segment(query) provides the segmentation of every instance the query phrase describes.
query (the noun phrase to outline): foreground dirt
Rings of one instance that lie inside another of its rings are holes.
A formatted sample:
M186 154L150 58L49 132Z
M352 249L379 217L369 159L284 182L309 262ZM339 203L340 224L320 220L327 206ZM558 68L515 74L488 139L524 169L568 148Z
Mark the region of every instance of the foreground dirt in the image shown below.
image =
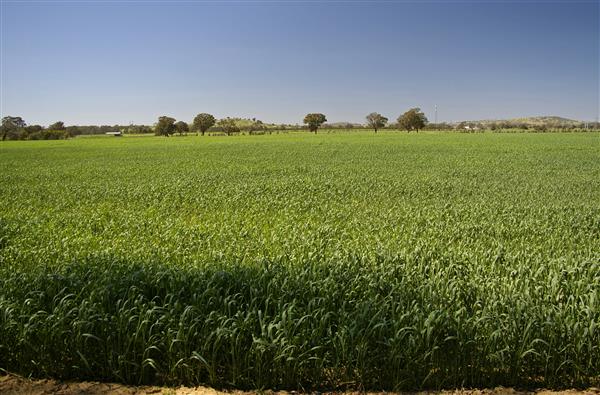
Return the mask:
M206 387L196 387L192 388L186 387L171 388L148 386L129 386L118 384L91 382L63 382L52 380L31 380L13 375L0 375L0 394L29 394L90 395L101 394L134 395L148 394L181 395L187 394L196 395L249 395L253 392L234 391L226 392L219 391ZM423 395L427 394L436 395L536 395L600 395L600 389L592 388L583 391L577 390L553 391L546 390L526 391L520 391L509 388L498 387L494 389L474 390L461 390L407 393L411 395ZM261 391L262 394L283 395L290 395L295 393L285 392L279 392ZM359 393L343 393L347 395L356 395ZM374 395L378 393L369 393Z

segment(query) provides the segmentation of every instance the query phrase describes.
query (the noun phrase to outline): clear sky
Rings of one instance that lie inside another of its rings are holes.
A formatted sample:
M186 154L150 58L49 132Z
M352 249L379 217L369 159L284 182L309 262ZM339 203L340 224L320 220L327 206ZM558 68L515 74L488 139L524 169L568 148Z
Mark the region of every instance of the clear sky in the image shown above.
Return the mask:
M60 120L68 124L151 124L162 114L190 122L199 111L221 116L256 117L264 121L300 123L307 112L324 112L330 122L343 121L363 122L366 114L375 110L393 120L409 107L420 106L432 122L437 104L439 121L448 121L554 115L593 121L599 112L599 1L337 1L333 2L297 1L208 2L204 1L1 1L1 115L22 116L28 124L47 124Z

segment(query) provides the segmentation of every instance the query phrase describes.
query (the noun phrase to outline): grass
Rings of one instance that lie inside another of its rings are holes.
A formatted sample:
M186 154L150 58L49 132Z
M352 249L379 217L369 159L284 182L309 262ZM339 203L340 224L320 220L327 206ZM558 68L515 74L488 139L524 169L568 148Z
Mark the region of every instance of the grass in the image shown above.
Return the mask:
M600 134L566 134L512 134L354 133L211 137L77 139L66 141L7 142L0 145L0 298L0 368L35 376L119 381L124 383L195 384L257 389L404 389L506 386L586 386L600 383Z

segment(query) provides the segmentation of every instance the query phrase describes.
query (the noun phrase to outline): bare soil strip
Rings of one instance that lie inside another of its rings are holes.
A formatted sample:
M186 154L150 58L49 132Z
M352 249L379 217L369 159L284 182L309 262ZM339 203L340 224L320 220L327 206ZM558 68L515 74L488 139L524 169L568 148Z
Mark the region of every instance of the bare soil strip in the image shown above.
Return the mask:
M87 395L106 394L129 395L154 394L177 395L249 395L258 392L232 391L220 391L206 387L180 387L174 388L150 386L130 386L112 383L86 382L65 382L47 379L33 380L10 374L8 375L0 375L0 394L13 395L55 394L62 395ZM590 388L586 390L572 390L554 391L542 389L531 391L516 390L511 388L498 387L493 389L463 389L440 391L403 393L407 395L510 395L600 395L600 388ZM263 394L291 395L296 392L285 392L259 391ZM358 395L360 392L346 392L345 395ZM389 393L366 393L371 395L380 394L391 394Z

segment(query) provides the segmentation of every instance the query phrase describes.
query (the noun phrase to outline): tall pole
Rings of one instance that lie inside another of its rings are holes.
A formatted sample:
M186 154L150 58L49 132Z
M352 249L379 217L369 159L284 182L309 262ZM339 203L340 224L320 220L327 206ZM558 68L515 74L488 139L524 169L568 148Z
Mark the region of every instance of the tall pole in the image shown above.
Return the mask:
M435 118L434 116L435 120L436 125L438 122L437 109L437 105L435 105Z

